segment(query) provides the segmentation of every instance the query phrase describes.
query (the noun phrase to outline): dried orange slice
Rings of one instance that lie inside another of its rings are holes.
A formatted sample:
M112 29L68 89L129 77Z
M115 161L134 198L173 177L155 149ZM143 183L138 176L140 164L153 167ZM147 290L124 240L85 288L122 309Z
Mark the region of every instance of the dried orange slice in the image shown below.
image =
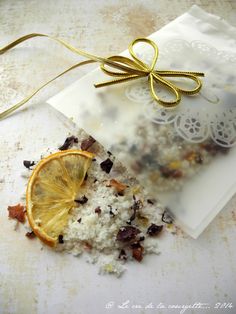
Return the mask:
M57 244L59 235L61 234L68 223L69 213L74 206L76 197L84 180L87 171L91 164L94 154L85 151L77 150L65 150L51 155L41 160L34 170L29 180L26 195L26 207L28 220L31 227L34 232L42 241L50 246L54 246Z

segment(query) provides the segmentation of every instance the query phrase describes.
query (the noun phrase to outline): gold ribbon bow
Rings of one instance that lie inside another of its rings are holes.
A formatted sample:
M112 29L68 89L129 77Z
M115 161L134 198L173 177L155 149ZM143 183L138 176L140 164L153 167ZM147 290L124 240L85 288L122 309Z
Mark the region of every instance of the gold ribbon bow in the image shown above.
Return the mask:
M54 40L73 52L88 59L82 62L76 64L64 71L41 86L30 95L15 105L1 113L0 114L0 119L2 119L26 103L37 93L47 85L56 79L70 71L80 66L90 63L99 62L101 70L106 74L110 76L116 77L116 79L101 83L95 84L96 88L107 86L145 77L148 77L151 94L154 100L164 107L168 108L172 108L177 106L181 100L181 94L192 95L198 93L202 87L202 83L198 76L204 76L204 73L198 72L174 71L170 71L156 70L155 67L158 57L158 47L152 40L144 38L137 38L129 45L129 52L132 58L121 56L113 56L106 58L97 56L76 48L60 39L43 34L33 33L34 34L29 34L22 37L0 49L0 54L3 54L20 43L34 37L46 37ZM150 45L154 50L154 54L152 62L150 66L137 57L133 49L136 44L141 42ZM193 89L185 89L177 86L164 77L180 77L190 79L197 83ZM158 83L162 85L175 95L175 99L167 101L159 97L156 93L154 83ZM120 71L114 71L108 68L114 68Z

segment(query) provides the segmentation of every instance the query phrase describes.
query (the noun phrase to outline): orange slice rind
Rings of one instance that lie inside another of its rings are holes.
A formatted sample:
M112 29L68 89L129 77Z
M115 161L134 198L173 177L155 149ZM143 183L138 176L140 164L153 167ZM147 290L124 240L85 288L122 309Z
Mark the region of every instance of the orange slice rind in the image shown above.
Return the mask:
M54 246L57 244L59 235L62 234L68 223L70 211L75 207L75 200L86 175L87 171L91 164L94 154L86 151L76 150L66 150L52 154L41 160L34 170L28 182L26 194L26 210L29 223L34 233L45 243L50 246Z

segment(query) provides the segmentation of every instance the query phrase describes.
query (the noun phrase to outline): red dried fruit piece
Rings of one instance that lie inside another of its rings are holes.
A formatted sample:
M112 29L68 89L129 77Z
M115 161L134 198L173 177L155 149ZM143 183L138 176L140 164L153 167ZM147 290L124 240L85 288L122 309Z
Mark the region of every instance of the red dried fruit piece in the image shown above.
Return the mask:
M81 149L86 151L87 150L97 141L91 136L88 136L90 137L86 139L81 142Z
M133 226L124 226L120 228L117 234L117 238L116 236L117 241L124 242L128 242L135 239L136 237L141 231L137 228Z
M133 243L135 244L131 245L132 250L132 254L133 258L137 260L139 262L141 262L143 258L143 254L144 248L139 244L141 243L136 242L138 243Z
M19 204L18 204L14 206L8 206L9 216L9 218L16 219L20 222L23 223L25 222L25 207Z

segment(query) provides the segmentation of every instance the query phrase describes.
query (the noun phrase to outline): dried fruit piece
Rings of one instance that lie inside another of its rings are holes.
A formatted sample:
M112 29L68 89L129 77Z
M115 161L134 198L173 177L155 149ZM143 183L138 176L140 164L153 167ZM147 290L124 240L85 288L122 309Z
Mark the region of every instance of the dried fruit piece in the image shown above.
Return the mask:
M55 246L59 239L59 235L63 234L63 230L67 225L70 211L76 206L75 200L81 188L85 176L94 156L92 153L79 150L68 150L49 155L49 156L41 161L34 170L32 175L28 183L26 196L27 208L27 214L30 226L36 235L45 243L51 246Z
M25 207L19 204L18 204L14 206L8 206L9 216L9 218L16 219L20 222L23 223L25 222Z

